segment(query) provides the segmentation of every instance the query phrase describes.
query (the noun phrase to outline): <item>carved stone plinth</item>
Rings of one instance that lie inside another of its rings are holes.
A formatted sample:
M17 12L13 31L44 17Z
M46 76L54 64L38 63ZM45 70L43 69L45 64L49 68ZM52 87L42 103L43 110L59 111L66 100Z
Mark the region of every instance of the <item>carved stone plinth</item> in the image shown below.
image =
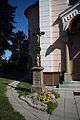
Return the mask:
M44 90L43 77L43 67L34 67L32 68L33 76L33 83L31 91L32 93L36 92L39 93L43 90Z
M64 81L72 81L72 75L69 73L64 73Z

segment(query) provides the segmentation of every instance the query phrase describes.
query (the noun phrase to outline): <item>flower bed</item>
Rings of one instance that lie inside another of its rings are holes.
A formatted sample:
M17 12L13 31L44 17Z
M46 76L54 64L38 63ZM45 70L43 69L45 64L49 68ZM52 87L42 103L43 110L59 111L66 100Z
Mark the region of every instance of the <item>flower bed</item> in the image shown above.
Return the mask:
M58 98L61 96L56 92L54 90L50 91L46 89L47 90L43 91L39 94L36 93L25 96L27 97L20 96L20 98L26 101L31 107L44 111L46 111L50 114L52 114L53 110L57 107L58 104L57 99Z
M45 103L51 101L55 101L55 97L53 93L52 95L52 92L48 90L44 90L46 91L42 91L37 97L38 101L45 102Z

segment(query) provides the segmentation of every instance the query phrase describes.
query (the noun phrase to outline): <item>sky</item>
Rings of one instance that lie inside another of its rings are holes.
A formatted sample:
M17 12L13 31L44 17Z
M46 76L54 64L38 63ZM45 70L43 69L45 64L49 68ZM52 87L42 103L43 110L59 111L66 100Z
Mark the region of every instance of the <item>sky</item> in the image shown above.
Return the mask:
M38 0L8 0L8 3L15 7L17 7L15 14L15 19L14 19L16 23L15 22L15 26L16 28L12 31L17 32L18 30L23 31L28 37L28 21L24 14L25 9L36 2ZM5 54L4 58L8 58L7 59L11 56L11 52L7 50L5 53Z
M36 2L36 0L8 0L8 3L12 5L17 7L15 14L15 19L16 25L15 23L16 29L14 29L14 32L17 32L19 30L23 31L27 36L28 34L28 21L24 14L25 9L29 6Z

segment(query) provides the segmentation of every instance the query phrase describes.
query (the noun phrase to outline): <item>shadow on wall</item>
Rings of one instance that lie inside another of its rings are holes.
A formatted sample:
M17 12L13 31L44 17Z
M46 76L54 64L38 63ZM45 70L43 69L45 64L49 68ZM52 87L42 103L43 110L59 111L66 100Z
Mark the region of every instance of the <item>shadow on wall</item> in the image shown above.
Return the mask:
M63 26L59 18L52 24L52 28L53 27L58 24L59 28L59 38L57 39L56 40L53 44L48 47L45 54L45 58L47 56L55 50L57 49L61 50L61 71L64 72L65 72L65 47L63 33ZM54 35L54 34L53 33L53 35Z

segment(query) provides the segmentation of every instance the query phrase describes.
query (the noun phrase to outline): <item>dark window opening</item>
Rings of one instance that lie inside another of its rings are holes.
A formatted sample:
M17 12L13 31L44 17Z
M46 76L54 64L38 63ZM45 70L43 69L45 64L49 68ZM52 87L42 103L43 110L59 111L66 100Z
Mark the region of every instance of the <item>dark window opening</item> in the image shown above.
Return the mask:
M69 0L69 5L72 5L78 2L79 1L80 1L80 0L73 0Z

